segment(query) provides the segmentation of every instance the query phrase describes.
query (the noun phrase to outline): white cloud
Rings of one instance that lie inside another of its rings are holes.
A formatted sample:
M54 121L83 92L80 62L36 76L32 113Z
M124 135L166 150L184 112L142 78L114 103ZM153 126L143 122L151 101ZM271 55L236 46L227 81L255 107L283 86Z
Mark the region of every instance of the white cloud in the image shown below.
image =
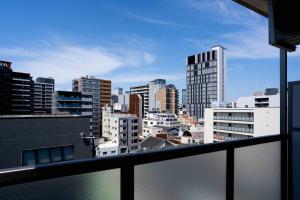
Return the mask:
M267 58L275 58L279 56L279 50L268 43L268 33L267 26L258 25L240 32L227 33L221 36L220 35L220 39L224 41L224 45L228 50L228 56L235 58L248 58L252 59Z
M268 36L268 28L267 19L245 8L240 9L234 8L240 5L228 0L217 0L213 1L203 0L186 0L189 6L201 11L216 10L216 16L213 16L218 19L220 23L226 23L240 25L238 30L234 28L232 28L222 34L218 36L209 38L205 40L201 40L193 38L185 39L189 44L200 49L206 49L216 44L219 44L225 47L228 51L228 57L233 58L260 59L279 58L279 49L269 45ZM300 55L300 52L296 52L289 55L291 56L296 56Z
M185 0L185 5L189 6L189 7L207 14L207 16L214 16L209 18L210 21L215 20L219 22L219 23L230 24L247 25L245 26L256 24L256 23L261 21L262 20L260 16L252 11L248 9L236 9L241 6L231 0Z
M112 82L116 84L127 83L147 83L155 79L160 79L158 78L165 79L168 81L175 81L185 79L185 75L181 74L169 74L171 73L166 74L152 73L146 72L148 73L143 73L143 71L138 72L140 73L133 72L135 73L129 73L113 76L111 76L111 78Z
M92 45L85 45L70 43L66 43L61 40L56 41L48 41L48 44L37 47L26 47L0 48L0 54L4 58L13 62L13 67L16 71L29 72L35 77L40 76L48 77L50 76L55 78L57 84L62 85L67 84L65 83L71 84L72 79L80 77L83 75L103 76L125 67L134 69L135 68L145 67L155 62L156 56L151 52L141 48L131 46L127 48L125 47L119 48L107 47Z
M182 24L177 22L165 20L166 19L160 19L149 17L147 17L139 15L129 12L125 12L125 15L129 17L138 21L153 24L162 25L166 26L181 27L195 27L194 25Z

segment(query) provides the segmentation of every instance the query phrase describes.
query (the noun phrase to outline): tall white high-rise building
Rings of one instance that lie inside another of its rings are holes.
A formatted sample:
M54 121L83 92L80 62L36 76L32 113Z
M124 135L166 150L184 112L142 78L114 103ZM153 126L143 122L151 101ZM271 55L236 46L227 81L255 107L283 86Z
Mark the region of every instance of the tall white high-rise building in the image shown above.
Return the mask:
M186 90L187 100L186 111L188 115L193 116L198 119L204 119L204 109L210 107L212 102L216 101L219 102L224 102L226 95L226 78L227 80L226 72L227 68L226 49L219 45L212 47L210 51L204 52L195 55L187 56L186 75Z

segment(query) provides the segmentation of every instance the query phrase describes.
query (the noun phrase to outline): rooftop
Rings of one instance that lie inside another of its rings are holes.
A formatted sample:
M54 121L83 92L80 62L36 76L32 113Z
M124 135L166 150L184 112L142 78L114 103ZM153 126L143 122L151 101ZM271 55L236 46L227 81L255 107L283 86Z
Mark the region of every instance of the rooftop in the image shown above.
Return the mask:
M89 116L73 115L64 115L66 114L60 115L40 115L36 114L38 115L0 115L0 120L1 118L6 119L10 119L27 118L88 118Z

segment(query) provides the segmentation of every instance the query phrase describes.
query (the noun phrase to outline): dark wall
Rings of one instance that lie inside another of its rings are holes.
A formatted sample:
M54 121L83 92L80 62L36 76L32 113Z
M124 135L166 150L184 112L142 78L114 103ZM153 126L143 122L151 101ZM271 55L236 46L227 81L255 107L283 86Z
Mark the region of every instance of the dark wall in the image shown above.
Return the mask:
M74 145L74 153L75 159L91 158L90 147L84 144L80 136L81 132L89 133L90 129L90 125L89 118L85 117L35 117L31 118L25 117L27 118L0 118L0 169L12 167L18 167L22 165L22 151L25 150L47 147L70 145Z

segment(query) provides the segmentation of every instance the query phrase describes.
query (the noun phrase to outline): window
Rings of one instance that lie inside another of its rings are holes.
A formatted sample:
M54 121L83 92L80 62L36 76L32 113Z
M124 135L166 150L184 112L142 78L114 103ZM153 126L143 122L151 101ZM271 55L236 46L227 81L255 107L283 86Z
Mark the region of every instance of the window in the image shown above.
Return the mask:
M103 152L103 155L107 155L107 152Z
M74 145L69 145L71 146L65 146L55 147L36 149L28 150L24 150L22 153L22 166L51 163L65 161L70 160L74 160Z
M117 152L115 151L111 151L111 154L115 154Z
M121 151L121 153L126 153L126 148L122 148Z
M63 156L64 160L73 160L74 158L74 146L66 146L64 147L63 148Z
M62 157L61 148L57 147L50 149L50 154L52 161L53 162L57 162L62 161Z
M22 165L25 166L30 165L34 165L36 164L35 153L33 150L26 150L28 151L23 151L22 156Z

